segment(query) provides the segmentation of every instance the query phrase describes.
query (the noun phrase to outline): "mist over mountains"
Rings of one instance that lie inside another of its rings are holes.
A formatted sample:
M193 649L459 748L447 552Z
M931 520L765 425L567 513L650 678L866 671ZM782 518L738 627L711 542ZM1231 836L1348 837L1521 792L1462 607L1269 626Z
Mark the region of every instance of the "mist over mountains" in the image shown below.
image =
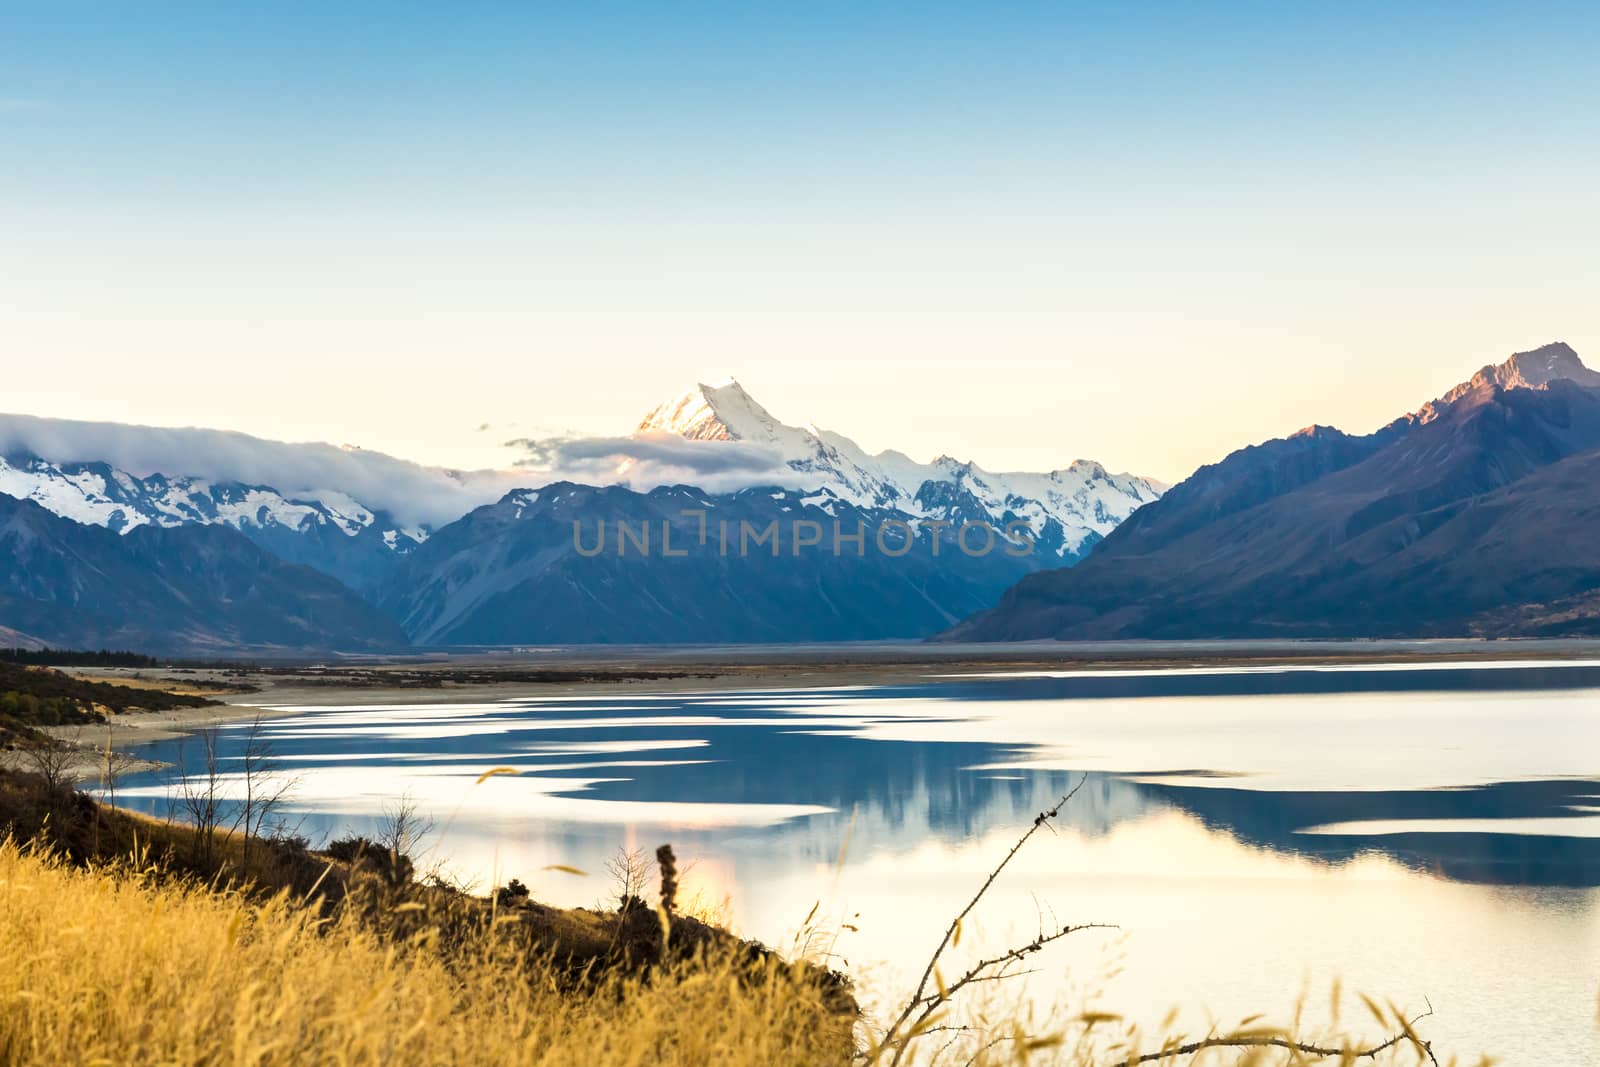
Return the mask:
M19 643L83 644L126 633L121 642L151 649L400 647L409 644L840 640L926 637L983 608L1030 570L1073 562L1163 487L1083 460L1053 472L996 474L947 457L922 465L891 451L871 457L842 434L782 424L732 381L693 389L647 414L631 435L518 443L527 458L516 470L467 472L429 468L364 450L266 441L237 433L0 416L0 492L37 507L10 511L18 544L72 546L58 558L20 550L0 560L0 590L12 598L1 623ZM624 522L676 525L683 544L683 507L717 511L758 532L777 523L787 533L780 552L715 556L696 538L687 557L580 553L577 531ZM156 543L182 545L208 527L212 545L228 547L214 563L215 597L196 584L169 583L172 602L193 604L191 625L177 626L179 612L148 612L136 623L136 599L111 597L99 577L153 564L135 551ZM325 605L298 630L248 625L249 604L292 598L297 582L305 598ZM964 552L959 531L970 524L1027 529L1026 551ZM876 531L887 522L920 551L897 557L848 549L851 531ZM847 550L792 545L796 524L846 532ZM288 566L271 579L280 592L253 602L249 592L266 588L263 558ZM343 607L333 611L324 578L335 579ZM91 527L108 536L81 536L71 527Z
M924 464L892 451L870 454L839 433L781 423L734 381L697 386L649 411L627 435L517 442L525 463L512 471L443 471L360 450L262 441L245 435L0 416L0 640L25 645L117 645L172 653L554 644L833 641L940 637L946 640L1564 635L1600 633L1600 375L1558 342L1491 365L1369 435L1319 425L1237 451L1170 488L1081 459L1051 472L991 472L944 455Z
M154 427L0 414L0 453L13 468L32 460L67 467L100 466L140 480L160 475L172 481L269 488L286 499L359 502L359 508L391 515L396 523L413 528L444 524L475 506L492 501L529 479L514 472L486 471L467 472L428 467L368 450L320 443L286 443L226 430ZM81 487L84 497L116 503L111 485L90 482ZM2 490L9 495L31 495L24 480L12 476ZM35 496L50 510L70 506L62 495ZM79 514L83 521L106 522Z

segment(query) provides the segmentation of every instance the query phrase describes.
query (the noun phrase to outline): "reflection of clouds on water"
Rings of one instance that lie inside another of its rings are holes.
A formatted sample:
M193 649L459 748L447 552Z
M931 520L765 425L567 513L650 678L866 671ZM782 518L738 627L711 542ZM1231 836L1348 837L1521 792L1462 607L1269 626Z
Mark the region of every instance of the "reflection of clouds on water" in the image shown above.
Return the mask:
M762 828L751 850L774 862L818 862L834 855L849 824L858 848L893 852L924 839L961 840L1024 821L1064 792L1075 773L1090 771L1089 784L1063 815L1063 823L1091 835L1172 807L1259 846L1341 862L1380 849L1414 866L1477 882L1600 884L1592 785L1494 780L1556 776L1586 765L1590 720L1573 709L1597 674L1593 666L1514 668L1493 664L1481 669L1316 669L1026 675L903 686L576 696L407 704L338 705L264 725L279 767L297 777L294 808L331 832L373 817L402 791L450 819L455 833L504 833L524 823L649 826L660 832ZM153 808L165 787L154 776L130 783L122 795ZM225 765L245 730L237 726L223 730ZM476 784L481 771L503 764L520 773ZM167 743L151 754L176 760L179 746Z
M1403 671L1267 671L981 679L898 687L576 696L418 705L344 705L264 724L280 770L297 778L290 817L312 839L376 830L385 804L408 792L437 824L435 860L477 887L516 875L553 903L592 904L609 895L603 864L623 845L647 851L668 840L687 862L686 891L732 902L731 918L745 932L782 945L815 903L862 928L839 946L854 962L899 961L914 957L1032 819L1089 772L1055 830L1029 846L986 904L972 945L997 944L1050 911L1124 924L1130 932L1121 1003L1191 1003L1197 989L1217 1011L1271 1009L1307 975L1403 997L1426 993L1441 1005L1440 1025L1469 1049L1574 1032L1565 1062L1592 1061L1592 1034L1572 1028L1592 1015L1591 960L1600 957L1600 903L1591 887L1600 884L1596 768L1600 723L1589 712L1597 672L1583 668ZM153 773L127 779L118 800L161 813L168 784ZM245 727L221 729L223 768L236 767ZM180 753L170 741L143 753L171 761ZM582 878L546 872L556 863L594 872ZM518 775L477 779L496 766L516 767ZM1503 977L1539 973L1537 986Z

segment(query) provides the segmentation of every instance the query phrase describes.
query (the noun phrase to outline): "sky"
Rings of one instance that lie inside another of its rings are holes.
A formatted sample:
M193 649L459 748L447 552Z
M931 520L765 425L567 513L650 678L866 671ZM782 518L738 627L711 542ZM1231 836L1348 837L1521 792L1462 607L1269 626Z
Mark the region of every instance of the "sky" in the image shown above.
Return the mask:
M927 459L944 452L996 469L1050 469L1083 457L1171 482L1238 447L1318 422L1366 432L1515 351L1562 339L1600 366L1600 5L1588 4L451 4L0 3L0 352L6 412L238 430L272 438L350 443L433 464L492 465L513 436L627 433L652 406L696 382L735 377L777 416Z

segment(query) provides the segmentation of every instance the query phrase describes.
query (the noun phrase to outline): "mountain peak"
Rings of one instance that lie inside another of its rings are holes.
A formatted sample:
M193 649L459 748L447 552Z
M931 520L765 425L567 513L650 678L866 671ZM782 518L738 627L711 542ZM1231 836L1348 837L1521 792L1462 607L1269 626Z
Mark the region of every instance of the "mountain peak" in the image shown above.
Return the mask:
M945 454L924 465L895 450L869 456L854 440L832 431L784 424L767 411L732 377L713 384L701 383L655 408L638 425L636 434L668 434L699 442L737 442L769 455L786 470L775 484L824 492L859 507L905 509L916 517L947 518L953 489L999 524L1018 514L1027 517L1041 531L1053 519L1060 539L1050 546L1057 556L1075 556L1108 532L1136 507L1160 496L1164 487L1129 475L1109 475L1100 463L1079 460L1064 471L993 473Z
M1567 380L1587 388L1600 388L1600 373L1586 367L1574 349L1564 342L1553 342L1531 350L1516 353L1500 364L1483 366L1471 379L1456 386L1439 399L1423 407L1416 415L1418 422L1432 422L1447 407L1468 394L1488 386L1507 390L1516 388L1543 389L1555 380Z
M1495 370L1529 387L1538 387L1556 379L1569 379L1588 385L1591 380L1600 382L1600 373L1587 369L1574 349L1564 342L1554 342L1533 350L1514 354Z
M713 383L701 383L654 408L639 424L636 433L668 433L699 441L730 441L741 440L767 443L772 440L775 429L781 426L744 388L736 379L729 377Z
M1289 435L1289 439L1326 437L1331 435L1342 437L1346 435L1336 427L1328 425L1313 423Z

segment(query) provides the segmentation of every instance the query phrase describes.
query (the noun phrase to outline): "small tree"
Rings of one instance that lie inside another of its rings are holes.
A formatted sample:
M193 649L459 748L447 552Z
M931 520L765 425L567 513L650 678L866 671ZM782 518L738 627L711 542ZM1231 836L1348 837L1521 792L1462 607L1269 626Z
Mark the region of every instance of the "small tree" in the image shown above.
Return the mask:
M194 740L201 748L201 764L197 771L191 771L186 758L187 738L181 737L177 741L176 780L175 789L179 806L194 828L196 862L203 866L210 866L214 859L216 834L222 800L220 792L220 771L218 747L219 735L216 726L207 726L195 731Z
M644 850L619 847L616 855L605 863L605 870L612 879L619 912L643 906L644 893L649 883L650 873L650 862Z
M434 827L433 821L421 813L412 793L408 790L390 802L385 803L378 832L377 843L395 854L409 857Z
M387 854L387 869L393 882L399 884L409 881L414 871L415 852L434 827L433 821L421 813L413 795L407 790L384 806L375 844Z
M26 765L44 780L47 790L54 796L64 795L72 790L77 780L78 751L76 746L51 738L44 738L31 744L23 750Z
M117 798L117 788L121 779L137 762L134 758L114 748L114 728L107 725L104 747L100 753L99 778L101 796L107 806L115 807ZM95 806L95 835L94 846L97 854L100 849L101 807Z
M115 748L114 741L114 727L108 725L106 731L105 744L100 754L100 786L102 795L108 805L115 807L117 799L117 790L121 780L137 766L138 760L134 757Z
M248 866L253 838L261 836L269 821L291 792L295 781L276 771L276 753L266 735L263 719L258 714L248 726L241 762L243 794L242 803L234 821L234 829L243 831L242 848L242 862Z

